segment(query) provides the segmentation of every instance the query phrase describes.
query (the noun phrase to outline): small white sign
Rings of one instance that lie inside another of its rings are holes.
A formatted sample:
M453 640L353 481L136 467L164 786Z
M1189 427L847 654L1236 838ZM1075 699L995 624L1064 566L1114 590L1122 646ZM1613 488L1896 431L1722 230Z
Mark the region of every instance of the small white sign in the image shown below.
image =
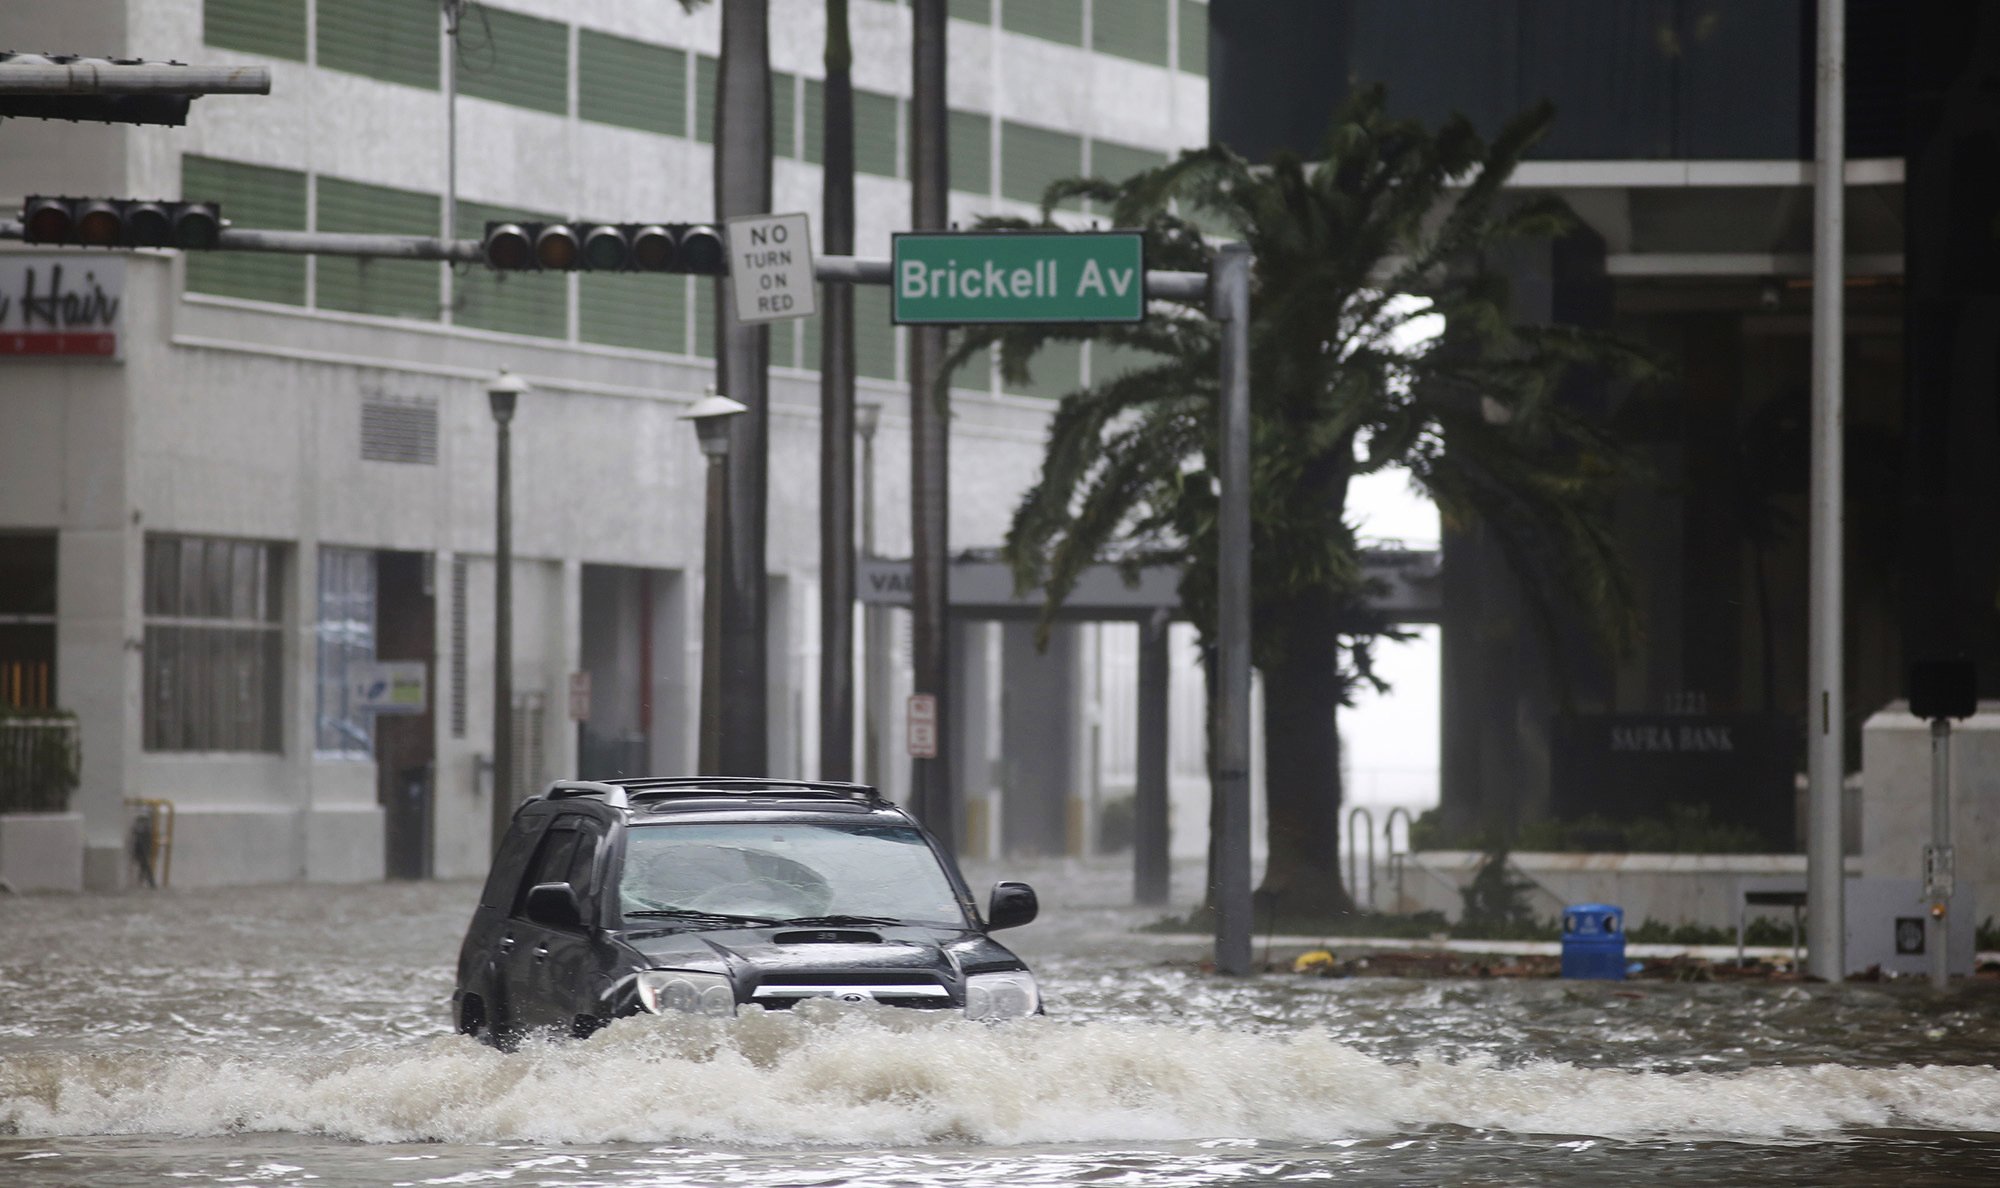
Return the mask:
M121 358L126 261L118 255L77 252L56 256L0 254L0 357L63 357L114 361Z
M349 666L350 705L353 710L386 715L422 715L427 709L427 665L419 660L360 662Z
M816 289L808 214L796 214L741 216L727 220L731 276L738 321L747 324L808 317L816 315Z
M907 751L911 758L933 759L937 757L937 706L935 694L914 694L909 697L907 705Z

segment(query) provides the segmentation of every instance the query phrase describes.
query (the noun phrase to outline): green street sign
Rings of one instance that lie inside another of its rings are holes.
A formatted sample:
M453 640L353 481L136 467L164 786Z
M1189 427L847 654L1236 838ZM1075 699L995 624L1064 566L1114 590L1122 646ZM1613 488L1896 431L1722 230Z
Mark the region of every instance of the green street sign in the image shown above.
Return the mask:
M892 254L892 321L904 324L1139 322L1145 313L1143 236L1136 232L1043 233L1039 232L912 233L894 234Z

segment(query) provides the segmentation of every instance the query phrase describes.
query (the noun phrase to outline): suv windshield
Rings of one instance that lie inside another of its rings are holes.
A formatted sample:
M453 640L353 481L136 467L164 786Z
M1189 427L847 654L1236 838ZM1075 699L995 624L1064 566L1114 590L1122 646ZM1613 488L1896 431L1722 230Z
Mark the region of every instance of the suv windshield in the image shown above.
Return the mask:
M852 823L765 822L663 824L630 829L620 886L621 910L627 914L681 913L754 918L768 922L810 921L828 923L909 922L964 927L965 920L950 883L920 832L913 827Z

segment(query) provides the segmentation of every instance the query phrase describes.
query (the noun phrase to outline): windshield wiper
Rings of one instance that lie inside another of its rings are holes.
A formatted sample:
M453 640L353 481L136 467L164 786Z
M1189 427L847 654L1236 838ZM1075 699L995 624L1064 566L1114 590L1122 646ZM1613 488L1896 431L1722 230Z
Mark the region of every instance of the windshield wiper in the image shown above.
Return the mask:
M625 917L663 918L717 927L766 926L780 924L779 920L770 917L713 912L690 909L665 908L661 909L638 909L625 912Z
M904 924L903 920L896 918L860 915L835 914L831 915L790 918L780 922L786 926L886 926Z

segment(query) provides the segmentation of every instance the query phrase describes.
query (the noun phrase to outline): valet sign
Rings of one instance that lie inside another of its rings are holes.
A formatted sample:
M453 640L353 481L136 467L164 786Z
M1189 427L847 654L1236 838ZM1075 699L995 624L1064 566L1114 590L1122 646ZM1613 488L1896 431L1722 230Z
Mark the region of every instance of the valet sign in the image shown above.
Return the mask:
M1067 233L1003 232L999 233L905 233L894 235L892 255L892 321L902 324L1139 322L1145 315L1143 240L1138 232Z
M88 256L80 254L48 257L0 253L0 357L65 357L114 360L122 357L121 337L126 268L124 258L107 255Z

